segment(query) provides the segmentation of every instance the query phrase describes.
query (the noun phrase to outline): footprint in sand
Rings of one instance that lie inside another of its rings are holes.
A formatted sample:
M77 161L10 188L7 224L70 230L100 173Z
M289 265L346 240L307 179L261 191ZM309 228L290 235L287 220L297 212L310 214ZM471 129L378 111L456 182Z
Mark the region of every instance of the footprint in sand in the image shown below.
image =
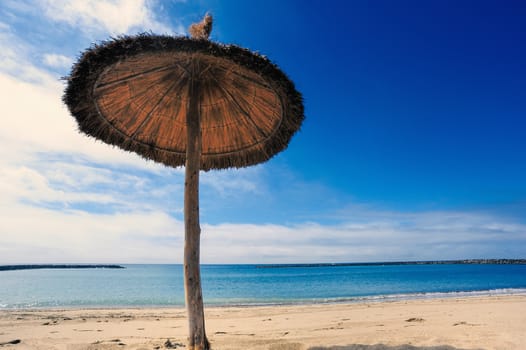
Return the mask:
M469 326L481 326L481 324L476 324L470 323L463 321L455 323L452 325L454 326L464 325Z

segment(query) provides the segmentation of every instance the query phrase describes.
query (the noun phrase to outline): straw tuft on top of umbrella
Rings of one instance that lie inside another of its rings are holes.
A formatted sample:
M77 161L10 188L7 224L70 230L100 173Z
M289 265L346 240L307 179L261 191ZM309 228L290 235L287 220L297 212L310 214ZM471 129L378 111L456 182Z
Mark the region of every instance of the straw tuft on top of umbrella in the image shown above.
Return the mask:
M207 13L201 22L192 24L189 28L189 32L192 38L201 39L208 39L212 30L212 24L213 20L211 14Z

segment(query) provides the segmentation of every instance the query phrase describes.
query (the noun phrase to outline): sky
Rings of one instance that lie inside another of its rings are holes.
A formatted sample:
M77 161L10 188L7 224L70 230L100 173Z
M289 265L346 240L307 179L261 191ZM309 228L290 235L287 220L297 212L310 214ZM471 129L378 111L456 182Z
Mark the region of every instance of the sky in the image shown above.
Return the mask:
M306 120L286 149L264 164L242 169L202 172L200 189L202 238L201 263L294 263L464 259L469 258L526 258L526 3L522 1L412 0L343 1L242 0L107 0L1 0L0 13L0 264L53 263L182 263L183 251L183 213L184 168L168 168L82 135L61 99L72 64L93 44L124 34L147 32L186 36L188 26L209 12L215 17L211 40L245 47L267 56L287 74L304 97Z

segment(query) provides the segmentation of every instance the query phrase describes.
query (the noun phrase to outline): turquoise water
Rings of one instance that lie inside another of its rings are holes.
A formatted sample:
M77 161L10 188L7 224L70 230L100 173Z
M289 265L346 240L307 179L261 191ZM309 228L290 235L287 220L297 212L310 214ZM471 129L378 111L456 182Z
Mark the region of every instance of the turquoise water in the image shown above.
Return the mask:
M526 295L526 265L457 265L343 266L260 268L255 265L202 265L203 290L206 305L249 305L368 301L375 300L391 300L439 297L520 293ZM56 269L5 271L0 272L0 308L99 307L130 307L149 306L153 307L184 306L184 291L181 265L124 265L127 269Z

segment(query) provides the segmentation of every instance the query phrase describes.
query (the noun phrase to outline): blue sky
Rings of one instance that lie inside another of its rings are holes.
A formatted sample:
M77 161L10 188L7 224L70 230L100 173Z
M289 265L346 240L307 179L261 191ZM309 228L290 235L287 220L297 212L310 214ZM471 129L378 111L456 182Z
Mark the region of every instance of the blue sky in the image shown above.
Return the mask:
M304 96L306 120L302 128L293 138L288 149L262 165L244 169L202 173L201 182L202 261L206 263L252 263L380 261L473 258L526 257L526 59L526 3L519 1L168 1L126 0L0 1L0 90L2 114L0 161L0 263L76 262L177 263L182 261L182 227L183 170L163 167L78 134L74 121L60 100L65 85L59 78L68 74L76 57L92 44L116 35L144 32L185 35L187 27L209 11L215 16L212 40L240 45L266 55L286 72Z

